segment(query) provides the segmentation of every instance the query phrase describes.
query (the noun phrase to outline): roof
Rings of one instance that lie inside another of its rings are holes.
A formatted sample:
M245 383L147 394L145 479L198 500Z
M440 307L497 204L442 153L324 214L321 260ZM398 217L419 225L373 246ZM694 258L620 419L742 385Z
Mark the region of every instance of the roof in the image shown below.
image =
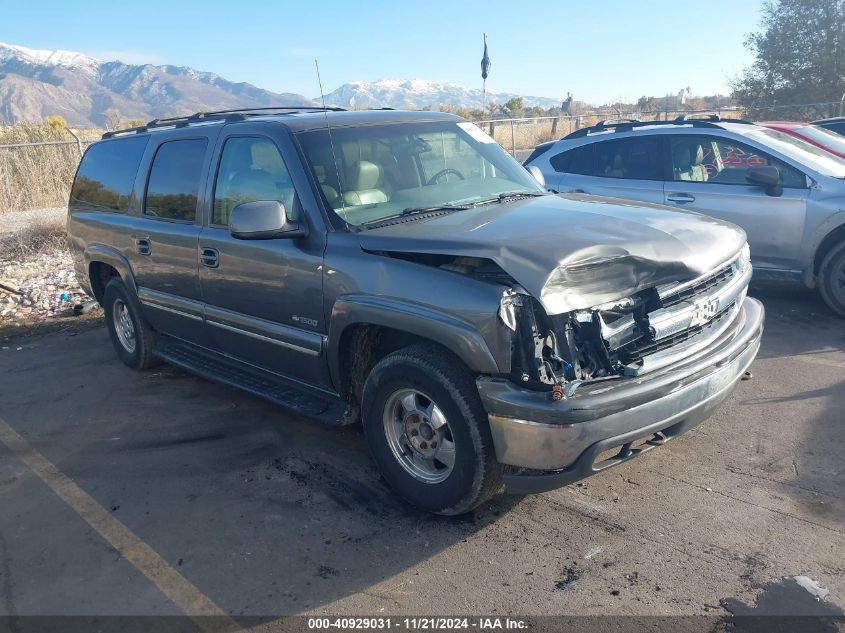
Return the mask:
M631 132L636 129L646 129L650 130L671 128L714 128L729 129L741 126L753 125L752 122L740 119L723 119L717 115L709 115L704 117L696 116L687 117L681 116L673 120L659 121L642 121L635 119L621 119L613 121L602 121L595 125L579 129L562 138L573 139L595 134Z
M136 128L107 132L103 138L149 132L158 129L186 128L198 125L206 125L211 123L270 122L283 124L294 133L316 129L325 129L327 120L332 127L350 127L415 122L448 121L464 121L461 117L450 113L426 111L409 111L386 109L347 111L333 108L303 107L302 109L282 108L264 108L202 113L179 117L156 119Z
M832 123L836 123L845 122L845 117L834 117L830 118L822 119L811 122L814 124Z
M760 121L756 124L766 127L779 128L785 128L790 129L810 126L811 124L809 123L793 121Z

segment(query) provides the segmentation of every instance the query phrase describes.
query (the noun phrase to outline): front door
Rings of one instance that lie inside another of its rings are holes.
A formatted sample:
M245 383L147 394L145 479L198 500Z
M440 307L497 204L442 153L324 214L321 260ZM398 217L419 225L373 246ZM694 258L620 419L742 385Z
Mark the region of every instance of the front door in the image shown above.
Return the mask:
M751 250L752 262L760 268L794 271L801 268L799 255L804 227L808 192L806 176L797 169L748 145L731 139L701 135L671 136L669 149L672 166L672 180L665 184L665 199L667 204L689 209L732 222L745 230ZM783 195L770 197L761 186L748 184L744 176L750 166L775 165L780 171Z
M228 135L222 139L213 191L210 220L200 235L199 244L201 289L205 305L206 328L216 350L250 363L313 384L319 384L325 380L324 342L326 330L322 310L322 259L325 241L324 234L313 230L305 237L258 240L235 239L227 228L232 208L240 203L258 200L279 200L290 214L298 212L299 199L289 171L276 143L270 137L255 135ZM307 222L303 213L298 213L299 222Z

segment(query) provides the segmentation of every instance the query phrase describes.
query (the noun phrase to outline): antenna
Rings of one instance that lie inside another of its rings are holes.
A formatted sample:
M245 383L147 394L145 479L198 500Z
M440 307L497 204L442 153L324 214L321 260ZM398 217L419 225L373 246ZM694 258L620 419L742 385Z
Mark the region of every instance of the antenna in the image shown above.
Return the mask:
M332 156L335 168L340 197L343 199L343 195L342 182L340 176L338 163L332 137L331 127L327 111L326 110L324 94L320 74L318 60L315 58L315 65L320 93L329 139Z

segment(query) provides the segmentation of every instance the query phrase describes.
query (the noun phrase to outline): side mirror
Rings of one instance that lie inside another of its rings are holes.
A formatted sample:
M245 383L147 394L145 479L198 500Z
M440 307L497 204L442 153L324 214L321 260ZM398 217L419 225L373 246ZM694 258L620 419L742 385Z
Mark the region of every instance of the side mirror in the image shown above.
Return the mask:
M242 203L234 207L231 212L229 226L231 235L236 238L247 240L256 240L297 237L306 234L299 224L288 220L285 207L282 203L275 200L260 200Z
M747 182L763 187L767 195L775 197L779 197L783 192L783 188L780 182L780 176L778 168L773 166L757 166L755 167L749 167L746 171L746 178Z
M527 170L542 187L546 188L546 182L543 173L536 165L532 165L526 168Z

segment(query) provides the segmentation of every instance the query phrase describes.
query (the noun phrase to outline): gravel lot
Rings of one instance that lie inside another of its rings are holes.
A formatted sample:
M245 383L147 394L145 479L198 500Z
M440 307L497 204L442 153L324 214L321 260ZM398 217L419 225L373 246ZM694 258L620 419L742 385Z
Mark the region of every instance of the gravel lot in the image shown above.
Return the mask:
M450 519L422 515L397 501L374 473L359 428L325 428L240 393L165 367L138 374L118 363L102 326L19 339L0 348L0 417L7 426L0 439L0 614L180 614L180 601L138 570L145 566L139 548L193 586L200 595L232 615L331 614L725 614L721 601L734 598L752 606L765 584L787 576L806 575L830 590L829 604L845 604L845 430L845 321L831 315L814 294L800 288L754 289L767 306L767 329L751 382L743 382L711 420L663 448L577 485L523 499L502 496L468 516ZM122 548L106 538L115 523L129 529L141 545ZM28 451L35 451L55 467L50 487L33 473L43 467ZM205 613L202 600L189 609Z

